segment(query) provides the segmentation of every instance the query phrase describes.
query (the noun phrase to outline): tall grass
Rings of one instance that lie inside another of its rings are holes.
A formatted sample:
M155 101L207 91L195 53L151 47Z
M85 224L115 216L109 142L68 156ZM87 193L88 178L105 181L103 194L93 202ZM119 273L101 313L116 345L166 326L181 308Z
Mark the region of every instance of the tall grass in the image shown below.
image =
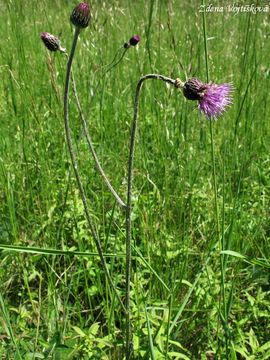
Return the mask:
M171 1L130 2L123 1L111 3L92 1L93 15L92 25L81 34L73 70L84 113L89 115L88 126L103 168L123 200L126 195L128 151L135 88L140 76L156 71L172 78L195 76L206 82L205 58L208 62L210 81L234 83L234 104L212 127L215 148L213 160L208 120L199 116L194 104L185 100L181 93L158 82L150 82L142 89L140 101L140 116L134 169L132 231L132 276L130 299L134 349L134 359L205 359L210 357L234 359L269 359L269 191L270 187L269 158L269 68L268 13L205 13L206 33L197 2ZM62 99L66 60L59 54L47 54L39 38L40 31L48 31L60 36L63 46L70 50L72 31L68 18L76 2L52 1L26 2L12 0L0 3L0 29L2 36L0 42L0 127L0 239L1 257L0 317L1 357L9 359L51 358L56 359L124 359L124 315L101 268L93 239L89 232L74 177L68 192L69 157L66 148L62 115ZM86 141L79 141L81 124L75 101L70 102L70 120L83 181L94 226L101 240L107 263L120 298L125 302L125 218L96 171ZM121 63L102 79L95 71L112 60L117 49L134 34L140 34L141 41L138 47L128 51ZM99 89L89 110L89 100L100 81ZM216 192L213 185L213 164L215 164ZM217 230L217 218L220 224L219 237Z

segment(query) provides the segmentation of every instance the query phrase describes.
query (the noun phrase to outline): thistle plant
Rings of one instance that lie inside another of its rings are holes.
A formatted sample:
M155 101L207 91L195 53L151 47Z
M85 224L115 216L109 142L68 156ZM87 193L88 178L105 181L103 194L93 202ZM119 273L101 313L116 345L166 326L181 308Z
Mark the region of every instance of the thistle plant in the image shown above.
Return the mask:
M135 153L136 136L138 124L139 98L140 93L142 86L145 81L149 79L160 80L170 84L176 87L176 88L180 88L184 84L178 79L174 79L158 74L149 74L140 78L137 84L135 93L134 106L133 122L131 127L130 144L129 149L128 172L127 186L126 215L126 301L125 306L127 311L126 314L126 360L130 359L132 355L132 350L133 346L132 341L132 330L130 312L130 290L131 268L131 260L132 222L131 216L132 214L132 196L133 174L133 168Z
M132 204L133 170L135 154L136 136L138 125L139 103L140 94L144 81L149 80L160 80L173 86L177 89L181 89L185 98L192 101L198 101L198 107L199 111L205 114L207 118L216 120L226 109L232 102L232 86L229 84L222 84L218 85L211 82L204 83L196 78L192 78L182 82L179 78L173 79L160 74L148 74L140 78L137 84L135 94L133 120L131 128L129 150L126 203L123 201L119 195L114 189L106 175L100 163L94 148L92 140L87 127L87 123L83 113L82 108L77 91L75 79L72 72L72 65L79 36L81 31L89 26L91 18L91 13L89 4L85 3L81 3L74 8L69 19L75 28L71 50L69 56L65 49L61 47L60 40L55 36L46 32L41 33L41 38L44 44L49 51L59 51L64 53L67 57L66 78L64 92L64 120L66 139L72 166L76 179L79 191L83 204L86 218L100 258L106 277L126 316L126 360L131 359L133 351L130 300L131 264L132 232ZM70 83L71 81L74 96L81 121L83 132L87 141L88 146L94 160L97 168L107 186L123 210L125 210L126 230L126 263L125 286L125 305L121 300L115 287L108 268L103 252L101 243L93 222L88 206L87 199L82 181L79 172L77 158L74 148L71 132L69 118L69 93ZM140 39L139 35L133 35L117 52L111 63L102 68L101 78L103 79L109 71L117 65L124 57L128 49L135 46L139 43ZM97 92L100 82L95 89L94 94Z
M217 85L212 83L204 84L199 80L195 79L191 79L184 82L178 78L174 79L158 74L149 74L140 78L137 84L135 93L133 122L131 128L130 144L129 149L128 172L127 188L126 213L126 302L125 306L127 311L126 316L126 358L130 359L132 355L132 331L130 313L130 290L131 268L131 257L132 225L131 214L132 216L132 196L133 174L133 168L135 153L136 136L138 124L139 97L143 82L149 79L160 80L170 84L177 88L181 88L185 97L189 100L198 100L199 102L198 107L209 119L218 117L232 101L231 94L231 85L229 84Z

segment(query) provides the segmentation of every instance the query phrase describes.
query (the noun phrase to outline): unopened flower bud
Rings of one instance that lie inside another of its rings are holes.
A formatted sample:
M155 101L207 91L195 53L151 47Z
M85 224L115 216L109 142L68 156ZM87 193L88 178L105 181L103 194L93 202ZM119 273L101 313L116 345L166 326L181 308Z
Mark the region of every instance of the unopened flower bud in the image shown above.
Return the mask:
M61 47L60 42L60 40L55 36L47 32L41 32L40 35L40 37L47 49L54 52L58 50L62 52L65 52L65 49Z
M140 40L140 36L139 35L135 35L129 40L129 44L132 46L136 46Z
M89 24L91 16L89 4L85 3L81 3L74 8L70 17L70 20L73 25L80 28L86 28Z

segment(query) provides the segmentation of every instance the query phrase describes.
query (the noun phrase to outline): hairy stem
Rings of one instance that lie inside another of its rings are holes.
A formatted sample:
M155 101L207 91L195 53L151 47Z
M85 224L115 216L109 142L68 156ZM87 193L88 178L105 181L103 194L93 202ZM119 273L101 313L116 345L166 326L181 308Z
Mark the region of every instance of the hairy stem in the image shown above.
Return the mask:
M139 95L144 81L150 79L161 80L171 84L178 88L184 84L178 79L175 80L165 76L158 74L149 74L140 78L137 84L135 95L134 104L134 109L133 122L132 124L130 141L128 167L127 193L126 208L126 301L125 306L127 311L126 316L126 360L131 359L133 346L132 341L132 330L131 326L130 305L130 289L131 267L131 233L132 223L131 219L132 209L132 195L133 173L133 169L135 150L136 134L138 123Z
M108 269L108 267L104 256L99 238L94 226L89 210L87 203L87 199L82 182L78 169L78 165L77 160L74 149L69 122L69 111L68 100L69 88L71 73L72 63L74 56L78 38L80 33L80 28L76 27L73 40L72 47L68 60L67 64L65 85L64 94L64 123L65 127L66 139L71 160L72 165L75 175L80 194L83 204L86 218L96 246L104 271L109 283L115 294L121 306L126 314L126 309L119 296L114 285Z

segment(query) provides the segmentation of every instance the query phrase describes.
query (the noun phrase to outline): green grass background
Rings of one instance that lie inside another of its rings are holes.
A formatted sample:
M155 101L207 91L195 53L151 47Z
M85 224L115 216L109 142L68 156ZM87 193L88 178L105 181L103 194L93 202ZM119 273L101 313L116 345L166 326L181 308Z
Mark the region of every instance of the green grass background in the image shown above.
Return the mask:
M233 105L213 126L217 190L218 218L216 213L209 122L198 114L195 103L186 101L181 92L158 81L146 81L141 96L135 167L133 222L134 255L131 300L135 359L215 359L266 359L270 358L269 237L270 145L269 106L270 76L269 60L270 12L241 12L236 15L225 10L221 13L206 13L208 60L210 79L218 83L231 82L234 86ZM0 2L0 206L0 339L0 353L3 359L124 359L124 317L106 281L90 234L88 230L75 180L67 192L69 161L64 135L62 98L66 59L59 53L48 53L39 38L40 31L48 31L60 37L63 46L70 50L73 30L69 22L69 16L77 1L43 0L39 1L8 0ZM89 128L105 171L120 194L125 198L130 125L132 120L134 91L140 76L154 72L183 80L193 75L206 82L203 19L199 1L157 0L121 1L92 1L93 15L90 27L81 33L73 67L84 112L89 113ZM70 98L72 132L77 143L81 171L94 221L105 251L110 270L120 295L125 300L125 219L96 171L85 141L79 141L80 123L74 99ZM103 79L96 70L112 60L116 51L134 34L140 34L141 40L137 47L129 49L122 62ZM99 82L100 88L89 110L89 98ZM232 3L212 1L214 6L224 6ZM217 229L217 220L220 224L220 238ZM268 5L264 0L257 5Z

